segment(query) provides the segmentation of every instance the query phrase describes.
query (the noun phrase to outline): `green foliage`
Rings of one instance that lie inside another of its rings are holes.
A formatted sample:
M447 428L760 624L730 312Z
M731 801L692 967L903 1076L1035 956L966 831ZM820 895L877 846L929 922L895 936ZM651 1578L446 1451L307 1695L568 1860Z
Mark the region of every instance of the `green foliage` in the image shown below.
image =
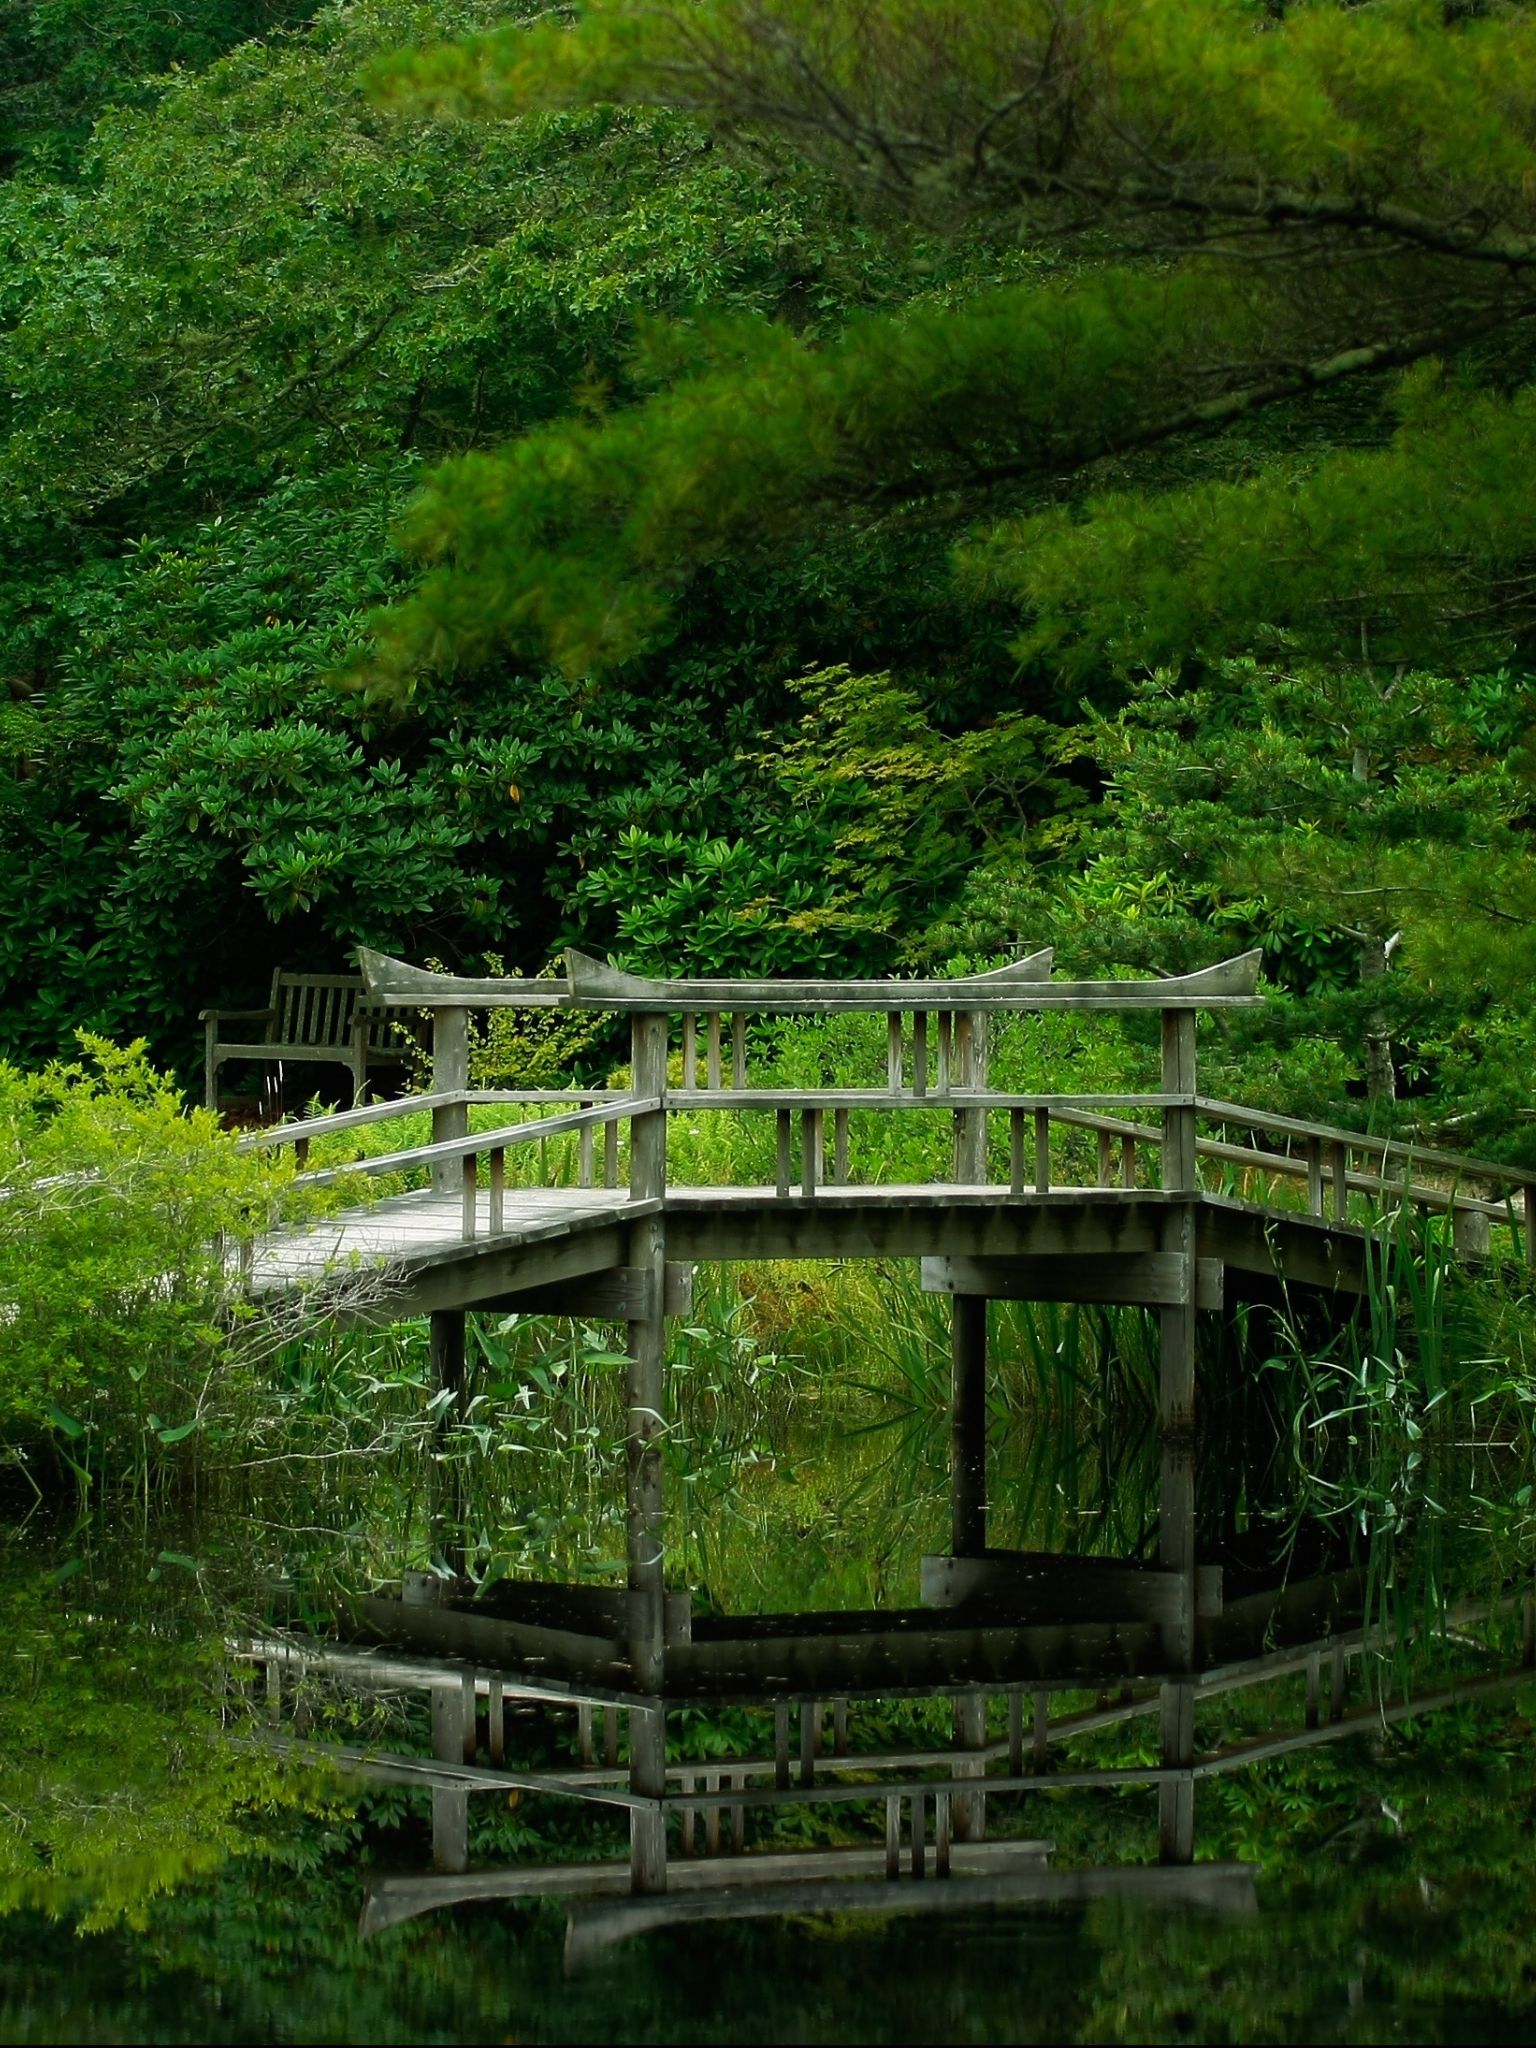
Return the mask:
M7 1545L0 1587L1 1689L0 1916L32 1910L94 1930L120 1921L142 1930L162 1897L219 1869L227 1859L261 1847L262 1817L298 1807L319 1814L336 1803L308 1774L287 1772L273 1753L246 1741L248 1714L225 1693L222 1642L195 1596L147 1598L161 1569L131 1585L121 1565L75 1559L47 1574ZM189 1586L195 1583L193 1561L178 1556L163 1569Z
M0 1061L0 1427L8 1438L46 1436L84 1485L100 1467L160 1462L168 1448L194 1437L220 1405L220 1379L235 1368L229 1332L241 1288L231 1264L235 1247L280 1214L286 1169L264 1155L240 1155L207 1111L185 1111L175 1086L148 1064L141 1043L122 1049L87 1036L82 1059L27 1073Z
M375 65L375 88L395 104L492 115L605 103L685 107L724 139L783 144L834 172L887 217L1003 223L1037 261L1004 292L951 295L849 326L821 347L764 324L722 328L638 411L551 432L443 472L411 529L417 550L442 566L383 629L385 675L510 639L576 665L621 656L651 635L692 567L747 542L920 503L979 513L990 585L1031 607L1023 648L1182 652L1190 637L1232 654L1277 627L1328 654L1355 650L1364 624L1385 651L1448 666L1500 650L1531 621L1522 537L1529 527L1523 383L1536 244L1530 135L1536 47L1525 7L1435 10L1410 0L1263 10L1206 0L1150 11L1128 0L1008 0L977 15L941 0L725 0L689 8L614 1ZM1406 440L1390 454L1317 456L1332 417L1317 394L1439 357L1458 365L1436 400L1425 375L1405 386ZM1243 482L1159 496L1195 437L1217 443L1206 472L1257 471ZM999 492L1038 502L1078 478L1100 495L1019 525L996 515ZM1279 449L1256 446L1246 423L1284 407ZM1176 444L1160 474L1143 452Z

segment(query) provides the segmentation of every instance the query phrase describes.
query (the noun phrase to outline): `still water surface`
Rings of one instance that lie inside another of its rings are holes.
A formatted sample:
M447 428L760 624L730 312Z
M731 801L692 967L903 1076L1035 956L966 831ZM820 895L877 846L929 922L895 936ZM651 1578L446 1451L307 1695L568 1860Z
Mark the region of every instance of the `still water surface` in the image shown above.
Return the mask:
M1197 1856L1257 1865L1258 1913L1234 1918L1128 1903L888 1919L832 1915L658 1931L568 1972L563 1908L549 1904L463 1906L358 1939L358 1911L371 1876L424 1869L430 1843L424 1795L274 1777L259 1708L232 1686L223 1645L253 1625L324 1630L353 1588L421 1563L422 1517L441 1516L442 1498L401 1457L351 1470L288 1467L170 1512L99 1508L75 1527L20 1522L0 1551L5 1684L0 2036L6 2042L925 2041L1525 2041L1536 2029L1536 1685L1211 1779L1196 1801ZM910 1605L920 1554L944 1546L947 1433L920 1397L839 1405L809 1383L786 1389L765 1369L755 1398L732 1407L703 1379L674 1449L672 1542L702 1610ZM1407 1475L1331 1462L1323 1491L1299 1479L1292 1442L1243 1395L1195 1448L1191 1493L1201 1559L1223 1561L1230 1590L1360 1566L1388 1632L1358 1675L1356 1701L1518 1656L1518 1619L1444 1626L1454 1602L1506 1593L1523 1556L1487 1503L1518 1493L1518 1477L1449 1450ZM1090 1417L999 1415L992 1489L998 1542L1066 1554L1154 1555L1163 1470L1143 1413L1101 1403ZM526 1444L507 1494L458 1489L457 1510L505 1532L506 1569L600 1575L613 1564L612 1420L596 1370L584 1398L546 1376L547 1398L520 1406ZM1155 1791L1024 1794L996 1827L1053 1839L1059 1866L1156 1860ZM499 1798L472 1807L476 1862L616 1853L599 1826ZM358 1702L335 1690L313 1701L315 1731L429 1750L419 1702ZM1300 1722L1302 1677L1201 1707L1202 1748ZM1143 1720L1074 1744L1073 1763L1153 1762L1155 1729ZM939 1707L891 1706L869 1724L867 1744L939 1737ZM692 1756L743 1738L740 1718L697 1710L672 1731ZM568 1739L551 1716L528 1712L508 1738L533 1763L559 1758ZM776 1847L803 1847L834 1838L803 1809L774 1821Z

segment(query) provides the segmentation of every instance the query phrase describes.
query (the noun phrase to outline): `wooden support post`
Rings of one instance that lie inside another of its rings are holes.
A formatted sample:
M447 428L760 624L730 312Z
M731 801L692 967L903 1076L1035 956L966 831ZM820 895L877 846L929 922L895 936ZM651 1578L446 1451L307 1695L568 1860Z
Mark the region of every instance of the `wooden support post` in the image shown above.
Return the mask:
M903 1085L903 1065L902 1021L900 1012L890 1012L887 1019L887 1085L892 1092L900 1092Z
M740 1854L745 1848L745 1807L739 1804L731 1809L731 1848L733 1853ZM729 1774L729 1788L738 1792L745 1789L747 1777L745 1770Z
M490 1153L489 1205L488 1226L490 1234L497 1235L504 1231L505 1213L505 1149L497 1146Z
M1036 1192L1047 1192L1050 1186L1050 1125L1049 1110L1037 1108L1034 1112L1034 1177Z
M1164 1685L1160 1690L1160 1726L1163 1767L1180 1769L1180 1775L1159 1784L1159 1857L1163 1864L1188 1864L1194 1861L1193 1723L1195 1688L1191 1680Z
M682 1089L691 1090L697 1087L697 1043L696 1018L693 1012L684 1012L682 1018Z
M468 1792L463 1790L435 1789L432 1794L432 1853L434 1870L446 1874L461 1874L468 1866L467 1830ZM431 1688L431 1717L433 1756L439 1761L458 1764L464 1761L465 1738L464 1687L457 1678Z
M1191 1193L1197 1191L1196 1113L1191 1106L1163 1109L1162 1187L1169 1192ZM1168 1095L1193 1095L1196 1090L1196 1018L1192 1010L1165 1010L1162 1014L1162 1092Z
M887 1881L898 1881L900 1874L901 1795L897 1793L888 1793L885 1800L886 1830L886 1859L885 1874Z
M834 1109L834 1139L832 1180L834 1184L844 1185L848 1182L849 1164L849 1110L845 1108Z
M951 1794L940 1791L935 1794L935 1876L940 1879L947 1879L950 1875ZM956 1812L956 1839L965 1839L958 1825L958 1809L963 1799L969 1799L972 1794L954 1796Z
M1042 1690L1033 1694L1032 1741L1032 1772L1043 1776L1049 1769L1049 1694Z
M1321 1217L1324 1207L1323 1157L1321 1140L1311 1136L1306 1142L1308 1201L1309 1212Z
M1348 1148L1342 1141L1333 1141L1329 1147L1332 1190L1332 1217L1335 1222L1347 1221L1348 1190L1347 1185Z
M705 1826L705 1847L707 1855L716 1856L720 1849L720 1826L721 1810L714 1805L706 1809ZM717 1791L721 1783L721 1774L717 1771L705 1771L703 1778L704 1791L708 1793Z
M952 1499L952 1551L957 1556L979 1556L986 1548L986 1414L987 1302L983 1296L956 1294L952 1306L951 1491Z
M1015 1686L1008 1693L1008 1771L1010 1776L1020 1776L1024 1775L1023 1756L1023 1692Z
M776 1194L781 1200L788 1197L792 1175L792 1112L786 1108L779 1108L776 1113Z
M1022 1109L1014 1108L1009 1111L1010 1194L1018 1195L1024 1193L1024 1113Z
M1137 1184L1137 1141L1129 1135L1122 1139L1122 1172L1121 1176L1123 1188L1135 1190Z
M657 1705L630 1709L630 1790L659 1802L665 1795L665 1712L658 1700L665 1690L664 1586L662 1495L662 1443L665 1426L664 1319L665 1226L660 1213L642 1218L629 1232L629 1264L649 1277L648 1315L628 1323L627 1414L627 1532L629 1608L629 1659L637 1691L658 1696ZM638 1201L662 1198L666 1184L667 1019L662 1015L636 1014L632 1020L632 1084L637 1095L661 1097L662 1107L631 1119L631 1197ZM631 1809L631 1889L640 1894L666 1890L665 1813L657 1806Z
M680 1819L681 1849L684 1856L693 1856L696 1852L696 1810L691 1804L680 1807ZM693 1772L682 1772L680 1776L680 1790L685 1795L694 1791L696 1781Z
M463 1008L438 1007L432 1011L433 1029L432 1062L432 1092L467 1091L469 1080L467 1013ZM435 1108L432 1113L432 1142L441 1142L468 1136L468 1106L462 1103ZM439 1193L453 1193L459 1185L460 1168L451 1158L434 1166L434 1185Z
M594 1132L591 1126L582 1128L578 1135L578 1184L582 1187L591 1187L594 1179ZM579 1106L586 1110L594 1105L584 1100Z
M733 1013L731 1019L732 1069L732 1087L737 1090L745 1090L747 1083L746 1039L745 1018L742 1013Z
M956 1012L953 1062L958 1083L962 1088L981 1089L986 1087L988 1062L985 1013ZM986 1111L981 1108L961 1109L956 1119L956 1180L961 1185L983 1185L987 1183Z
M589 1768L594 1765L593 1717L590 1703L581 1702L577 1708L578 1746L579 1761L583 1767Z
M466 1347L467 1323L466 1311L449 1309L431 1312L429 1319L429 1359L434 1392L451 1391L454 1399L444 1407L443 1420L456 1411L462 1414L467 1376Z
M834 1754L839 1757L846 1757L848 1753L848 1698L837 1698L833 1704Z
M919 1097L927 1096L928 1088L928 1013L920 1010L913 1013L913 1093Z
M604 1723L604 1767L611 1769L617 1767L619 1760L619 1713L616 1707L608 1706L603 1709Z
M775 1758L775 1785L777 1789L788 1789L790 1782L790 1728L789 1705L785 1700L774 1704Z
M911 1816L911 1871L914 1879L923 1879L925 1872L927 1819L926 1818L927 1794L914 1790L909 1796L909 1808Z
M1111 1133L1100 1128L1096 1133L1097 1143L1097 1185L1102 1188L1109 1187L1113 1181L1113 1150Z
M952 1020L949 1012L939 1012L937 1018L937 1038L936 1051L937 1085L940 1093L947 1093L953 1084L954 1070Z
M722 1086L722 1021L720 1011L711 1011L706 1016L706 1078L709 1089L719 1091Z
M615 1121L604 1126L604 1185L610 1189L618 1186L619 1143L619 1124Z

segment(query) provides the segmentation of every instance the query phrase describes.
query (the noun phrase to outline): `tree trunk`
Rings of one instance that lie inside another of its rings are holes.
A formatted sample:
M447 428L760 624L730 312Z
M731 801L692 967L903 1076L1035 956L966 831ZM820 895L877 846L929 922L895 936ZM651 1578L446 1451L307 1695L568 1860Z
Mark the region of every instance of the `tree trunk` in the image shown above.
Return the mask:
M1374 1003L1366 1009L1363 1031L1363 1062L1369 1100L1391 1102L1396 1100L1395 1072L1390 1032L1384 1012ZM1362 989L1369 995L1387 973L1389 957L1389 941L1380 934L1365 934L1360 941L1360 977Z

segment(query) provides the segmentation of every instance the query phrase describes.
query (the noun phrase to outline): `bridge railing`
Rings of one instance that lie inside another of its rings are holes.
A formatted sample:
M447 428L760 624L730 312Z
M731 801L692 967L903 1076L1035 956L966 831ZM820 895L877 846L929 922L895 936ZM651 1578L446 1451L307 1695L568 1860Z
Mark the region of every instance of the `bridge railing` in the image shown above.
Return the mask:
M241 1142L253 1146L292 1144L302 1170L312 1141L415 1114L431 1114L433 1139L305 1174L311 1183L427 1168L439 1193L461 1196L464 1234L480 1229L479 1181L484 1160L494 1229L504 1211L507 1151L528 1144L547 1140L574 1135L576 1185L617 1188L626 1165L631 1197L658 1198L671 1182L665 1131L669 1119L705 1112L771 1114L775 1123L770 1186L779 1200L810 1200L868 1179L854 1155L855 1119L936 1111L952 1120L948 1186L1020 1197L1097 1189L1226 1194L1347 1224L1388 1205L1449 1214L1458 1247L1473 1254L1488 1250L1494 1224L1508 1223L1519 1255L1536 1264L1536 1176L1522 1169L1200 1095L1195 1062L1196 1012L1256 1004L1257 953L1187 976L1143 981L1055 982L1047 951L984 975L935 982L645 981L571 953L564 981L473 980L425 972L365 951L360 956L375 1004L432 1011L434 1087L429 1092L262 1131ZM998 1025L1035 1011L1157 1011L1161 1022L1161 1086L1138 1092L1023 1093L989 1086L989 1053ZM632 1034L630 1089L470 1089L467 1018L473 1008L576 1006L629 1016ZM884 1086L791 1088L751 1083L749 1053L758 1019L853 1016L885 1020ZM470 1111L498 1107L540 1111L533 1118L472 1134Z

